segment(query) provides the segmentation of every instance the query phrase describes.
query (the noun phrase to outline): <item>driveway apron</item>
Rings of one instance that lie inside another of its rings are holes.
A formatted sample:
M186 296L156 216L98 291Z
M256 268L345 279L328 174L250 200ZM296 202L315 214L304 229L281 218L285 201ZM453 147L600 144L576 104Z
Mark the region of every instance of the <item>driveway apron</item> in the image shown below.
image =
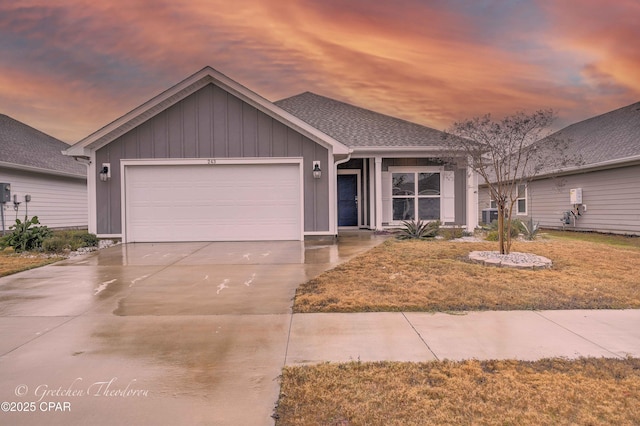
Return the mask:
M338 242L239 242L132 244L115 246L91 255L79 257L0 279L0 402L4 401L0 419L1 424L118 424L263 425L274 424L271 416L279 391L278 377L284 364L291 321L291 308L295 290L300 284L381 242L383 238L367 233L354 233L340 237Z

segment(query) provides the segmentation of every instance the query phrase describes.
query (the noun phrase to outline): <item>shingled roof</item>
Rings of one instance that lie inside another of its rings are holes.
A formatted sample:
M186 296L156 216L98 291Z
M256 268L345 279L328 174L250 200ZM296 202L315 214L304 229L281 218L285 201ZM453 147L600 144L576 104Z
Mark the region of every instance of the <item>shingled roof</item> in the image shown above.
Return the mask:
M301 94L275 102L277 106L306 122L326 134L352 148L403 147L435 147L443 145L442 137L444 132L424 126L355 106L309 92Z
M67 149L69 145L57 139L5 115L0 114L0 164L17 168L38 169L43 172L50 171L56 174L86 176L86 167L72 158L63 155L61 151Z
M571 125L550 136L569 141L566 153L569 157L573 156L577 157L581 156L583 167L591 166L602 163L623 162L640 156L640 101L627 106Z

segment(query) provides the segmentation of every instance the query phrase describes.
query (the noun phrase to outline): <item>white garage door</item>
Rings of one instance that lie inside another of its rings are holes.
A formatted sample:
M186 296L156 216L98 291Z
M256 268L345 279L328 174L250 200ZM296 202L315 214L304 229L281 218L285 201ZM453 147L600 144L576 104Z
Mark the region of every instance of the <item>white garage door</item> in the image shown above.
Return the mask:
M198 165L130 165L125 167L125 237L127 242L204 241L298 240L302 240L302 207L299 163L289 164L234 164Z

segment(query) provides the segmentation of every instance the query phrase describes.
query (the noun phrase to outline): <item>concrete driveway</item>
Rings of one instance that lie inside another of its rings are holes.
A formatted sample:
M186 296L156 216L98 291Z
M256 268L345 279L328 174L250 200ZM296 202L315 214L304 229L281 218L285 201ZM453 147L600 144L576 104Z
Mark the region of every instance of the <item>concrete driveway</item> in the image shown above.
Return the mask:
M341 236L339 244L288 242L143 244L119 245L99 252L0 279L0 402L4 401L0 418L1 424L124 424L255 425L272 424L271 414L279 392L278 377L285 362L291 318L292 299L298 285L381 242L384 238L355 233Z

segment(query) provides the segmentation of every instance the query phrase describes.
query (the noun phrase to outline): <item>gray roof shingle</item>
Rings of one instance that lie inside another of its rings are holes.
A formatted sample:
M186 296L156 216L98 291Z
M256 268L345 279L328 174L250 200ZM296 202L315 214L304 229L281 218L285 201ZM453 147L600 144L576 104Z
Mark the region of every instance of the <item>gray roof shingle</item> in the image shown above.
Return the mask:
M276 105L351 148L366 147L431 147L443 145L443 132L424 126L355 106L309 92L301 94L275 102Z
M585 120L571 125L555 133L551 136L569 141L566 153L569 156L581 157L584 166L605 162L621 160L631 157L640 156L640 102L632 104Z
M5 115L0 114L0 162L49 170L56 172L81 176L86 176L86 166L61 153L70 146L57 139Z

